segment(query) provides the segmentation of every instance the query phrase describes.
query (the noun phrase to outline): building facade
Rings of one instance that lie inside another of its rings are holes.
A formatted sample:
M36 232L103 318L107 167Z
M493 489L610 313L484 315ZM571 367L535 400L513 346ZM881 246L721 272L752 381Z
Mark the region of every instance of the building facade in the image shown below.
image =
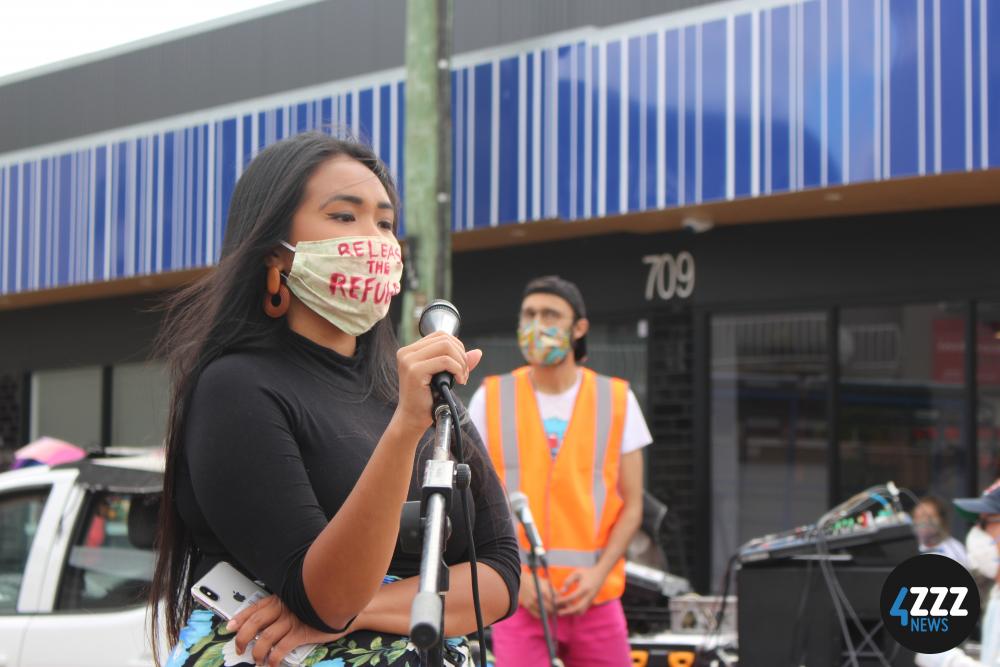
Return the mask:
M490 2L456 2L452 82L454 300L463 312L464 336L487 351L482 373L520 364L513 335L521 287L532 276L556 272L581 284L592 319L591 366L631 380L657 440L648 453L648 487L670 505L680 530L670 544L672 568L710 590L731 553L749 537L811 521L835 501L889 478L919 494L968 495L997 476L1000 445L1000 273L994 267L1000 157L1000 0L827 0L706 3ZM310 129L352 133L370 142L400 180L405 164L405 73L402 67L403 10L386 2L301 2L0 84L0 436L7 451L45 433L90 446L158 443L166 384L161 364L150 357L162 293L207 271L219 256L231 190L247 162L268 143Z

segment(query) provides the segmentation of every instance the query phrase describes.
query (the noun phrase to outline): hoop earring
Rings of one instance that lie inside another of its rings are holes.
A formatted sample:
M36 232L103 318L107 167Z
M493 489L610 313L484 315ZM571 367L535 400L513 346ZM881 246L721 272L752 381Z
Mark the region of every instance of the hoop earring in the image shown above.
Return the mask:
M267 316L277 319L282 317L286 314L290 304L290 296L288 288L281 281L281 274L276 266L268 267L267 274L266 285L267 293L264 300L264 311Z

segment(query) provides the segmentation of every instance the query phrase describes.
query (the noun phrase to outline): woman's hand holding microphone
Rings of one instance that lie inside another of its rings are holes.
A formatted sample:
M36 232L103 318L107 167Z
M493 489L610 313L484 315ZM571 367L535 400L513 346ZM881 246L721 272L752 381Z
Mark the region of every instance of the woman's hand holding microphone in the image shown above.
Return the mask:
M422 435L433 422L433 399L430 385L433 375L443 371L451 373L458 384L466 384L471 373L482 359L483 353L478 348L467 352L460 339L443 332L435 332L397 351L397 362L399 378L399 401L394 418L410 432Z

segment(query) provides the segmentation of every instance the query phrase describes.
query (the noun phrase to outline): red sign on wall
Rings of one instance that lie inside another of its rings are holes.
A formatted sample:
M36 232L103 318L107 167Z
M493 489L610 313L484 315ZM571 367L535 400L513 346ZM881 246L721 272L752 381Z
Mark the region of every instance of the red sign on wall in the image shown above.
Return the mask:
M933 326L933 377L936 382L948 384L960 384L964 383L965 353L965 324L963 319L957 318L934 319ZM996 337L1000 329L1000 323L978 323L977 330L977 378L979 386L1000 386L1000 338Z

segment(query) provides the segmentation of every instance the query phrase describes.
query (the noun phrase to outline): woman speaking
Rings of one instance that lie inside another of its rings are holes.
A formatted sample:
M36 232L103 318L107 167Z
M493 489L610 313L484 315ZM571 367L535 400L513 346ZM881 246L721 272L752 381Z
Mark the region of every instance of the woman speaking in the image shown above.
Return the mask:
M432 400L428 382L436 372L447 371L464 384L483 354L440 332L398 349L387 314L392 296L398 293L402 264L396 231L399 202L387 169L365 145L308 132L274 144L253 159L234 189L220 261L210 275L172 298L161 338L173 380L166 449L167 459L156 568L151 594L154 646L161 612L172 649L168 666L267 664L276 667L290 650L302 644L318 643L306 662L317 665L363 664L418 665L418 652L407 639L410 606L418 586L419 556L397 549L401 506L408 499L419 499L422 464L430 455ZM473 532L468 536L459 503L453 503L445 561L452 566L444 627L446 637L463 636L476 628L468 560L470 536L478 553L481 606L486 624L511 614L519 591L519 557L504 493L473 428L465 429L466 457L472 468ZM224 560L274 593L229 622L193 606L190 586ZM446 641L447 664L469 664L469 652L463 640Z

